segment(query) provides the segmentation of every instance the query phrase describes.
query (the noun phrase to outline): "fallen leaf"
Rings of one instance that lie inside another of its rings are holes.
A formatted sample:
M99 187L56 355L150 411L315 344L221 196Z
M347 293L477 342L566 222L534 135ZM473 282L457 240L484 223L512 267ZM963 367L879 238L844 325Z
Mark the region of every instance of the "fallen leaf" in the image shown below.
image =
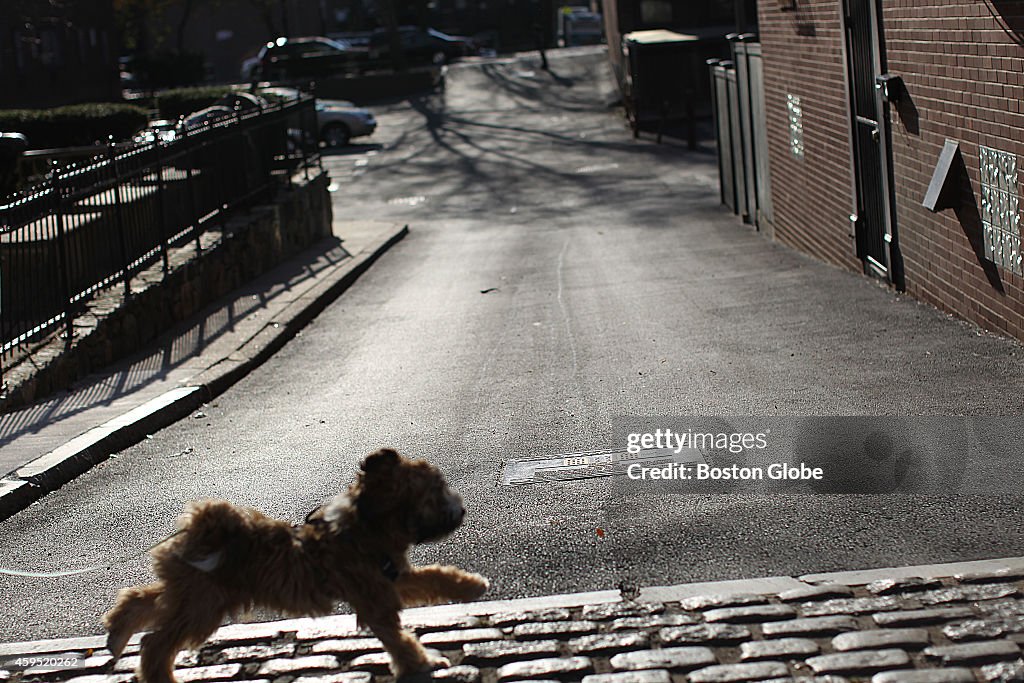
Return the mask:
M605 532L602 527L601 529L599 526L596 530L597 537L603 539L605 536Z

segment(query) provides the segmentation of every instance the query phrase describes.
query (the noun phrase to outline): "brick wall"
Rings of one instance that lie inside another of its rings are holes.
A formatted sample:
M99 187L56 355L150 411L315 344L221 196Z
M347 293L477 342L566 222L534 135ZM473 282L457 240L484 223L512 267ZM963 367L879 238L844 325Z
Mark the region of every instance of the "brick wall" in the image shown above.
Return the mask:
M889 71L903 76L910 100L893 111L891 117L898 234L905 264L907 292L991 329L1024 339L1024 279L985 260L981 249L979 145L983 145L1019 156L1024 155L1024 49L1018 43L1024 36L1024 3L999 1L884 0L884 25ZM965 191L961 208L933 214L920 206L945 139L958 140L970 181L970 195Z
M843 57L843 38L838 0L798 0L796 10L781 11L776 0L762 0L759 4L759 30L764 61L765 101L770 151L770 180L774 213L774 232L775 238L829 262L860 271L861 266L855 255L849 218L853 205L852 170ZM790 94L799 96L802 109L804 155L799 159L791 152L787 98Z
M1015 155L1020 166L1024 143L1024 3L1005 0L880 0L888 71L904 77L908 97L890 110L896 227L908 293L989 329L1024 339L1024 278L985 259L981 221L982 198L978 148L982 145ZM862 268L854 253L847 216L853 210L852 167L839 0L797 0L795 9L781 11L778 0L761 0L759 8L776 238L820 258L860 272ZM958 208L932 214L921 205L945 139L958 140L967 173L962 175L962 193ZM803 111L804 158L797 158L791 153L786 94L799 95ZM1015 183L1018 197L1022 190L1018 174Z

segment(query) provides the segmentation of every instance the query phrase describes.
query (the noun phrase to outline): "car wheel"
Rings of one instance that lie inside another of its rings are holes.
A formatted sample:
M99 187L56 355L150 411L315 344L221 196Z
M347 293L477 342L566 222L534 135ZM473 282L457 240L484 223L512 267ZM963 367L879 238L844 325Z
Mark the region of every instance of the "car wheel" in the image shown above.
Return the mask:
M322 132L322 137L327 147L338 147L347 145L351 138L351 133L349 129L346 125L339 123L326 125Z

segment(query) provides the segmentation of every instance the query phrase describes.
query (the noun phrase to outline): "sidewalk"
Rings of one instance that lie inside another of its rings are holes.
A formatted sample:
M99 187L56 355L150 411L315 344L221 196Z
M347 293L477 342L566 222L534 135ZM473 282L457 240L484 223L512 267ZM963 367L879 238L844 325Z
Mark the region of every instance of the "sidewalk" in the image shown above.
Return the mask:
M121 449L199 408L269 357L347 287L388 248L407 234L407 227L397 223L335 220L334 234L230 294L166 334L149 349L77 384L70 391L0 417L0 499L0 519L6 518Z
M1024 557L1001 560L698 584L642 589L635 600L624 600L618 590L406 610L402 621L417 632L425 646L441 652L453 666L434 673L434 679L464 683L502 683L519 680L556 680L590 683L720 683L746 681L792 681L897 683L1024 682L1021 646L1024 641ZM227 681L272 681L276 683L363 683L392 680L379 640L356 628L353 615L224 626L200 650L181 654L176 675L180 683ZM138 638L131 642L122 660L113 665L102 636L0 645L0 682L128 683L137 662ZM31 659L61 662L57 667L22 668Z

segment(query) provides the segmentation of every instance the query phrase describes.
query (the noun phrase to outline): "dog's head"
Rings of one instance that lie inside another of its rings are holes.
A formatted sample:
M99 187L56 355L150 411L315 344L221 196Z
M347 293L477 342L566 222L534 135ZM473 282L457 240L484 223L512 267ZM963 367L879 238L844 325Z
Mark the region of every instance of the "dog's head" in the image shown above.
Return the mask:
M412 542L421 543L440 539L452 533L462 522L465 512L461 497L449 488L440 470L424 460L405 458L392 449L381 449L367 456L363 462L356 481L348 491L330 504L325 512L325 518L330 522L335 516L331 508L335 506L351 506L359 522L388 532L406 535Z

